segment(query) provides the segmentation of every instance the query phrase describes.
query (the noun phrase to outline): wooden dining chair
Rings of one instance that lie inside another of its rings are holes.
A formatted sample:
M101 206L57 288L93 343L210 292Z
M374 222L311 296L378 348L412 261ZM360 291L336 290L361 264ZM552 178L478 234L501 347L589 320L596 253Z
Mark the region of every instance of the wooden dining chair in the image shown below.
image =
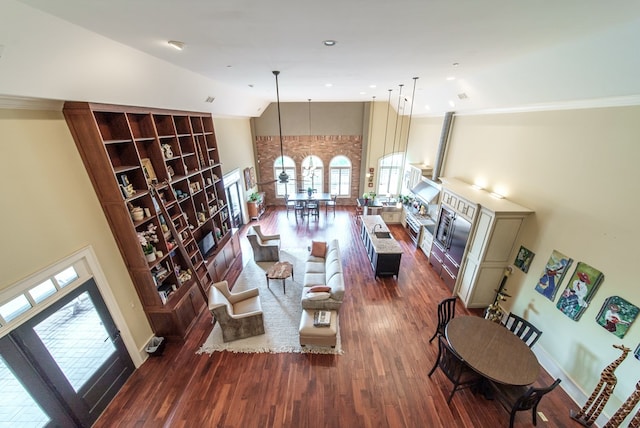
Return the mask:
M312 200L313 201L308 201L306 205L307 211L307 215L309 216L309 220L313 215L317 219L319 219L319 205L318 201Z
M447 403L449 404L455 392L468 387L478 386L483 381L483 377L471 369L455 352L451 347L444 336L438 335L439 345L438 356L434 366L428 374L429 378L439 366L445 375L453 384L452 390L448 398Z
M287 193L285 196L286 205L286 209L287 219L288 217L289 211L294 211L295 214L296 201L292 200L289 199L289 195Z
M301 200L296 200L295 203L294 210L295 214L296 222L298 221L298 216L302 219L304 219L306 207L306 205L305 201Z
M442 300L438 305L437 312L438 319L438 323L435 331L433 335L429 340L430 344L434 338L438 335L444 335L446 326L451 319L455 316L455 311L456 297L451 297Z
M336 208L337 202L337 195L331 195L331 200L325 202L325 216L327 215L329 206L330 207L332 207L334 216L335 217Z
M503 325L519 337L531 348L535 344L542 334L542 332L526 320L512 313L510 313L504 322Z
M500 384L493 382L488 382L494 393L493 397L497 398L505 409L510 412L510 420L509 427L513 428L516 413L520 411L532 410L532 420L534 427L537 423L537 408L542 398L556 387L562 380L557 378L550 386L538 388L523 386L515 386Z

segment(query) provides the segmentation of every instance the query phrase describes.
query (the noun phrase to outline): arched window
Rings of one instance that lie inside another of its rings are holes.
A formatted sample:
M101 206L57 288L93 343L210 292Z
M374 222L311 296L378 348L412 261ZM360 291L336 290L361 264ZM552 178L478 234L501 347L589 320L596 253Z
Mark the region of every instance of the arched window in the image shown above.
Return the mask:
M289 181L288 183L281 183L278 178L281 173L282 173L283 169L290 179L295 179L296 176L295 163L293 159L287 156L282 157L278 157L274 162L274 176L276 179L276 197L284 197L288 193L295 193L295 185L293 181Z
M301 188L306 189L311 188L317 190L317 193L323 193L323 170L324 170L322 162L320 158L314 155L311 155L302 160L302 175L303 179Z
M390 154L380 159L378 166L379 171L377 193L378 195L395 194L399 192L400 181L401 177L403 152Z
M340 196L341 197L345 197L350 196L351 184L351 175L352 165L350 160L346 156L338 155L331 160L329 166L329 190L331 194Z

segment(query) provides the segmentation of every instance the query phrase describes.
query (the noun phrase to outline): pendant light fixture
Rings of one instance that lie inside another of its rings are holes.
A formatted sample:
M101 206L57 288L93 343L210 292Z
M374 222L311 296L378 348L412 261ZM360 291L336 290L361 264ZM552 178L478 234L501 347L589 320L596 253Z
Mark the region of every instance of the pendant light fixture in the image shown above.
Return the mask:
M410 135L410 130L411 126L413 109L415 97L416 84L419 77L413 77L413 89L411 99L411 104L408 124L407 131L407 136L405 148L402 161L402 166L404 167L406 160L408 151L408 147Z
M272 71L275 77L276 90L277 102L278 124L279 128L279 140L281 156L281 172L279 175L279 181L282 183L287 183L289 178L285 171L284 165L283 142L281 120L281 114L279 94L278 76L281 72L276 70L277 71Z
M369 140L367 150L367 155L366 162L371 163L370 155L372 142L372 134L374 117L375 97L373 95L372 100L371 107L369 133L368 138ZM372 168L371 165L365 175L370 183L372 174L371 172Z
M311 149L311 110L311 99L308 99L308 123L309 129L308 133L309 145L309 163L305 168L304 166L303 175L306 177L313 177L316 168L313 163L313 155Z
M402 117L400 114L400 105L402 98L402 90L404 85L400 83L399 88L398 103L396 111L397 111L397 114L394 133L392 150L390 153L394 156L396 147L396 143L398 127L398 123ZM392 157L392 163L388 181L387 184L387 196L390 197L390 191L391 173L395 168L395 158L396 157ZM402 134L402 126L399 133Z

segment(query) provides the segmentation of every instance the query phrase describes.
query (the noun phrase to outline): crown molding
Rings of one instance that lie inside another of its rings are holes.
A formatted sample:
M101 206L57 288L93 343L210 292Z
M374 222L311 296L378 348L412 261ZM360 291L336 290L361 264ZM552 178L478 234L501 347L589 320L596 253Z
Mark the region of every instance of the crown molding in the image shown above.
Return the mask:
M12 96L0 95L0 109L13 109L36 110L43 110L62 111L64 101L46 99L36 98L18 97Z

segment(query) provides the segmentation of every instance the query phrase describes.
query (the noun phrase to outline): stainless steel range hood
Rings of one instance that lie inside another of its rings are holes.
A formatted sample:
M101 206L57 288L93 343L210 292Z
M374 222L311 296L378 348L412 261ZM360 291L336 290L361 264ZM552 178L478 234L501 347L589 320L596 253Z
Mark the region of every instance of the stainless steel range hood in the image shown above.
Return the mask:
M437 183L433 181L426 178L422 177L420 181L411 191L417 198L421 199L424 203L429 204L433 203L431 201L437 202L437 198L440 192L441 186Z

